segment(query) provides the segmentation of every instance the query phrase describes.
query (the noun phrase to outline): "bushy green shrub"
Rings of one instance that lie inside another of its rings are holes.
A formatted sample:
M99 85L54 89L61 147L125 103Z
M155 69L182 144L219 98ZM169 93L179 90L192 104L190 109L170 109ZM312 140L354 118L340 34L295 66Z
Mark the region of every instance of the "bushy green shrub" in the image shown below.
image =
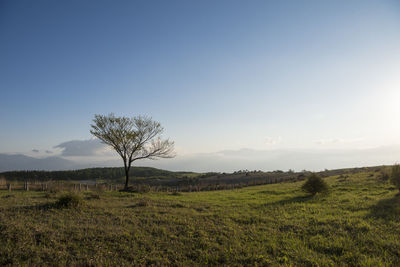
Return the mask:
M82 206L84 202L84 201L80 195L73 193L67 193L58 198L57 202L55 204L56 207L61 208L78 208Z
M390 178L391 183L397 188L399 189L399 195L400 193L400 165L398 164L397 164L392 167Z
M326 182L319 176L315 174L311 174L307 179L307 180L302 186L302 190L313 195L317 194L318 193L324 193L329 191L329 188Z

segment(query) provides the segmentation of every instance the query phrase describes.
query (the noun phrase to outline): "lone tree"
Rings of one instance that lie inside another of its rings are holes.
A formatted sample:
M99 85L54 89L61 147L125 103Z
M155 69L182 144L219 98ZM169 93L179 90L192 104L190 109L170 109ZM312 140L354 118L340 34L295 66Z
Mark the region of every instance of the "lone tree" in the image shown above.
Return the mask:
M398 164L397 164L393 166L392 169L391 173L390 178L391 183L396 186L399 190L398 196L399 194L400 196L400 165Z
M173 150L174 143L168 140L162 140L160 136L164 130L159 123L146 116L126 117L117 117L112 113L108 115L95 115L90 132L104 143L111 146L123 159L126 179L124 188L127 189L129 182L129 172L132 162L143 159L171 158L175 156Z

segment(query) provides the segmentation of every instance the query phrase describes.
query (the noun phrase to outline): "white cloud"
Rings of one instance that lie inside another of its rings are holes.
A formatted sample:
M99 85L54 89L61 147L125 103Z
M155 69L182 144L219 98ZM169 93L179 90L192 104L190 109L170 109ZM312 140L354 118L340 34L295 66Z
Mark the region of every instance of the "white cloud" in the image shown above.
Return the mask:
M53 148L60 148L62 149L61 156L64 156L68 157L73 156L101 156L105 154L109 151L108 146L104 144L98 139L91 139L87 140L73 140L61 143Z
M314 142L318 145L324 146L333 145L345 145L352 144L350 145L359 144L366 139L362 138L352 138L348 139L338 138L330 138L326 139L323 139L317 140Z
M341 139L323 139L315 141L316 144L320 145L333 144L340 143L341 141Z
M283 137L279 136L275 138L273 137L266 137L265 140L265 144L270 146L275 145L281 144L282 142L282 138Z

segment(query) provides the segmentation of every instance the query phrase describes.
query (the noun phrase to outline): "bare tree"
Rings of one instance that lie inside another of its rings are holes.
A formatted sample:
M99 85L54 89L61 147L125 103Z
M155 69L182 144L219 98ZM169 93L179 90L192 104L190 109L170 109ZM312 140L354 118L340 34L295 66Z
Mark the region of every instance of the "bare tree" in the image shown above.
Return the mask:
M108 115L95 115L90 132L104 143L111 146L123 159L126 179L125 182L125 189L128 189L129 179L129 172L132 162L143 159L171 158L175 156L173 149L174 147L174 143L168 140L162 140L160 136L163 132L163 128L158 122L154 121L149 117L143 116L138 116L130 118L126 117L117 117L112 113Z

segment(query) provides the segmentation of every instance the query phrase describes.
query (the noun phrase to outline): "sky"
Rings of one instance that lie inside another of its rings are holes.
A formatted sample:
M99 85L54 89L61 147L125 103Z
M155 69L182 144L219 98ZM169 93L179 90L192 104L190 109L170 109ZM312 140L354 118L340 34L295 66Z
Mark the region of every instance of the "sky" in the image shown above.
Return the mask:
M400 138L400 4L396 1L235 1L12 1L2 0L0 4L0 153L25 155L40 158L52 156L107 165L118 165L118 156L97 143L90 134L90 125L95 114L108 114L112 112L119 116L147 115L160 122L165 129L164 135L175 142L176 158L152 163L167 169L179 169L228 171L246 167L265 170L276 168L304 167L315 169L371 164L391 164L398 161ZM309 158L307 153L317 153L319 157ZM226 154L241 156L235 161ZM374 149L391 152L373 153ZM349 156L343 161L343 153L356 156ZM272 162L267 160L278 154Z

